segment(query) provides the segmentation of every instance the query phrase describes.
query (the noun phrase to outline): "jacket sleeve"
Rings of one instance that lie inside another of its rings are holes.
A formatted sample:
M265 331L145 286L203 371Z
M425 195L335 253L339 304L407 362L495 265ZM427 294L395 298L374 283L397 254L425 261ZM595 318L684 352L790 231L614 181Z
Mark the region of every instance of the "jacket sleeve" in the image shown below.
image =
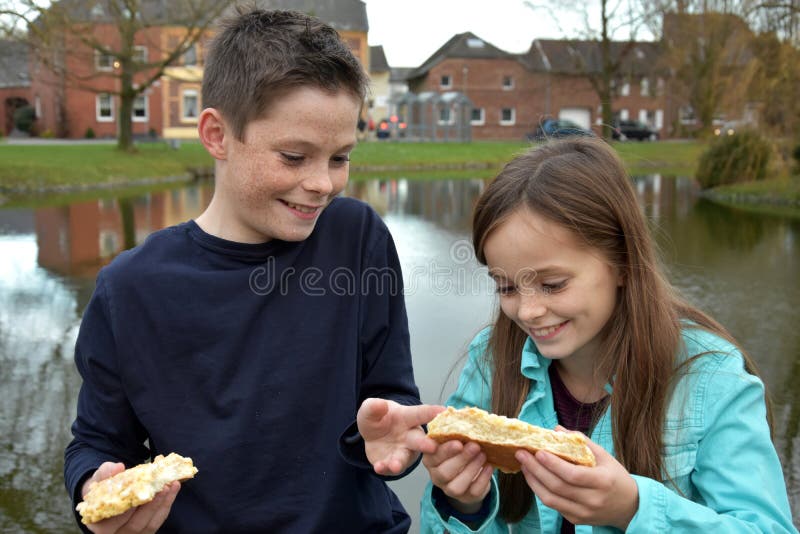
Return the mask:
M490 411L491 389L491 380L487 365L485 364L486 350L490 329L485 329L476 336L470 345L467 360L460 375L457 388L447 401L447 405L457 408L473 406ZM508 533L507 524L498 517L499 502L496 476L492 476L490 492L487 498L491 499L490 512L486 519L474 530L453 517L444 517L436 507L432 495L432 485L430 481L422 497L420 519L422 534L442 534L446 532L453 534L462 534L476 532L484 534Z
M734 367L742 359L725 355L726 363L709 378L704 401L701 405L704 432L695 448L682 452L680 462L673 462L677 475L688 474L694 496L683 496L655 480L634 475L639 489L639 507L626 532L633 534L649 532L720 532L733 533L756 532L798 532L793 525L781 465L768 428L763 384L758 378Z
M149 451L144 445L147 435L135 415L125 395L125 390L117 369L116 350L110 314L111 307L107 294L107 289L101 273L98 277L97 286L83 316L75 350L75 364L83 380L78 397L77 414L72 426L73 441L65 449L65 483L74 505L81 501L80 488L85 480L105 461L122 462L128 467L140 463L149 457Z
M360 376L358 387L358 406L367 398L373 397L386 399L408 406L421 404L413 373L408 326L403 290L402 272L394 243L387 229L381 222L371 249L366 252L364 265L359 282L359 296L361 303L359 314ZM355 418L339 439L339 450L344 459L352 465L371 470L372 466L366 458L363 439L358 433ZM419 460L399 476L382 478L389 480L403 477L418 465Z

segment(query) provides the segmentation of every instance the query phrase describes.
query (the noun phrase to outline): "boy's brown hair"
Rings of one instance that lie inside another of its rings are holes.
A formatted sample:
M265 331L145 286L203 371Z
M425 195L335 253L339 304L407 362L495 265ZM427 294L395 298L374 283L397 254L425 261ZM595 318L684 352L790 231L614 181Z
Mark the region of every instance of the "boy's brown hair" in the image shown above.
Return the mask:
M332 27L314 17L296 11L270 11L251 8L237 8L237 15L222 22L218 33L212 41L205 64L202 91L203 108L216 108L230 124L237 139L242 140L247 123L264 115L275 100L295 88L311 86L333 92L345 90L361 101L366 97L368 78L362 66Z

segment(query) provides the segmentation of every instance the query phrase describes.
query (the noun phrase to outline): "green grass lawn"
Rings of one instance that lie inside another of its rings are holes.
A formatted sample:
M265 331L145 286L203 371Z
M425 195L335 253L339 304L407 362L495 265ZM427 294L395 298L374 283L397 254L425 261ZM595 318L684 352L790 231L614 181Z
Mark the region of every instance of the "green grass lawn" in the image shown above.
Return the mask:
M198 142L183 142L176 151L161 143L143 144L135 155L117 151L113 145L18 145L0 144L0 192L35 191L129 184L146 179L185 175L189 169L210 169L214 162ZM355 179L366 174L400 172L424 172L434 178L452 177L455 170L489 170L489 176L515 155L531 146L523 142L425 143L376 142L361 143L352 154L351 171ZM703 145L696 142L660 142L656 143L614 143L632 174L655 173L691 175Z

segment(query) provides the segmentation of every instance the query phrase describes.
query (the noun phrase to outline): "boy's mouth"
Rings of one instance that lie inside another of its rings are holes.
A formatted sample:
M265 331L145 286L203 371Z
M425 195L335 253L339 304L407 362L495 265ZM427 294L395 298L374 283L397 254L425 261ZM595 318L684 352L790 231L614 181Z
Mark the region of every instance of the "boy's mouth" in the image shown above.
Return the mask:
M323 207L321 206L310 206L299 204L294 203L282 200L282 202L292 209L304 214L313 214Z

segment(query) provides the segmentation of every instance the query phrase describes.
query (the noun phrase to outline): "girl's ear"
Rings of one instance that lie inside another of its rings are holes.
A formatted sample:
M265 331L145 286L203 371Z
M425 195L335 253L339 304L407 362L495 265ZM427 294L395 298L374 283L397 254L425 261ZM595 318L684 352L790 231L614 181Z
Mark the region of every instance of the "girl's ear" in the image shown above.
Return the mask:
M220 112L214 108L206 108L201 112L198 122L198 132L201 142L212 157L218 160L226 160L226 136L230 135L230 131Z

